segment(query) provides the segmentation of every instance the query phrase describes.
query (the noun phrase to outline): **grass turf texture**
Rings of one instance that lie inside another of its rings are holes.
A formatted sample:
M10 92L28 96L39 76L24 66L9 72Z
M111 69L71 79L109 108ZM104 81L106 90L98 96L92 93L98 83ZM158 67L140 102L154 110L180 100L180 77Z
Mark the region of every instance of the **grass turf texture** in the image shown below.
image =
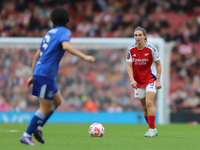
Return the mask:
M37 142L33 137L33 140L38 144L35 146L30 146L20 143L19 140L20 137L26 128L28 124L0 124L0 150L27 150L31 149L44 150L104 150L166 150L188 150L200 149L200 125L196 126L185 124L176 124L161 126L156 125L158 132L158 137L154 138L145 138L144 135L148 129L148 125L110 125L104 124L105 129L105 133L103 137L90 137L88 132L89 124L49 124L45 125L44 130L44 134L45 144L41 144ZM14 131L18 129L18 132Z

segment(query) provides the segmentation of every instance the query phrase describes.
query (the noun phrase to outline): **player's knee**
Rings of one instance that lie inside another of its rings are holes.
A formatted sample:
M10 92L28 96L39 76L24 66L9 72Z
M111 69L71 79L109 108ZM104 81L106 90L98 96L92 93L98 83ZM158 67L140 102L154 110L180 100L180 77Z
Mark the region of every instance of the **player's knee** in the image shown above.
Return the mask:
M146 101L146 105L147 109L153 107L153 101L147 99Z

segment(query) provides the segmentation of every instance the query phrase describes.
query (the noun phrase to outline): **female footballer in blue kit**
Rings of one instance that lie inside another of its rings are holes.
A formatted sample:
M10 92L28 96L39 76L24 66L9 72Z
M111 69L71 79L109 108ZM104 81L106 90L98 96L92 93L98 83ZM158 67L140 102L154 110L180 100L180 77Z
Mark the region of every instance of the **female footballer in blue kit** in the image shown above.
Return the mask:
M59 63L65 52L66 51L72 54L82 58L90 62L94 62L95 60L94 56L86 55L74 48L70 45L71 31L66 27L69 20L69 14L67 9L63 7L57 7L51 12L50 17L53 24L53 28L49 30L43 38L40 48L37 51L34 57L32 65L32 74L28 82L27 86L30 87L32 83L33 85L32 95L39 97L40 107L35 113L29 125L26 130L20 138L20 142L29 145L36 145L32 139L32 134L40 143L44 143L42 135L42 130L43 126L59 105L61 104L62 98L61 94L57 86L56 81L57 76L59 68Z

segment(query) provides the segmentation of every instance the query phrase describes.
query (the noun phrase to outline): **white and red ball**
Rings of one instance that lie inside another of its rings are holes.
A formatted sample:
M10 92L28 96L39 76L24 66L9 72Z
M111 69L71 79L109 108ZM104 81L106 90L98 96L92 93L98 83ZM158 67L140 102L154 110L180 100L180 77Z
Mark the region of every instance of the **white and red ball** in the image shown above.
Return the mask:
M88 130L91 137L102 137L104 135L105 131L105 130L102 124L98 123L93 123L89 128L89 130Z

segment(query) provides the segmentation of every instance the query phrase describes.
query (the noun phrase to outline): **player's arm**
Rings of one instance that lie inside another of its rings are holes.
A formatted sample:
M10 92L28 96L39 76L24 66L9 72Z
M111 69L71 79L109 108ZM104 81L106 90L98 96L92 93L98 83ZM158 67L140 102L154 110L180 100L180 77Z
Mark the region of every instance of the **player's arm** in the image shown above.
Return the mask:
M156 65L157 73L156 88L159 89L161 88L160 78L162 69L160 60L156 61L155 60Z
M87 55L86 55L73 47L74 46L71 46L70 42L66 41L65 40L62 44L63 49L74 55L82 58L88 61L93 62L95 61L95 58L93 56Z
M131 84L132 87L137 89L137 82L134 80L133 75L132 62L127 62L127 71Z
M40 52L42 52L38 49L35 55L34 56L32 64L32 69L31 76L33 76L34 69L37 62L40 56Z
M28 81L27 86L30 87L30 86L33 82L33 74L35 66L40 56L40 54L41 50L40 52L39 48L34 56L32 64L32 67L31 76Z

